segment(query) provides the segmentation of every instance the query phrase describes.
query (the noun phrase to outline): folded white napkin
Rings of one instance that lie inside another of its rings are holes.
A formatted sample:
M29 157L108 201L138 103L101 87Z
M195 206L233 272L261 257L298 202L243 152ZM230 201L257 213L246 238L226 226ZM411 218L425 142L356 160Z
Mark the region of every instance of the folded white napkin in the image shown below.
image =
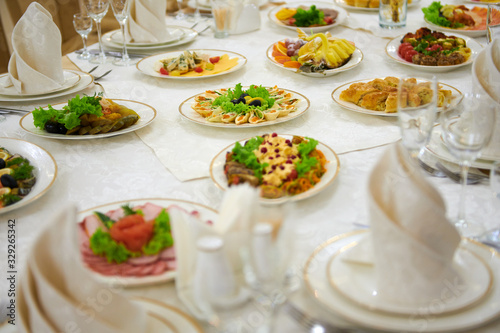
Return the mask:
M439 299L441 292L447 288L447 284L459 281L460 277L453 267L453 257L460 241L459 234L446 218L445 204L437 191L427 181L404 149L401 144L394 144L385 152L373 170L369 180L369 202L371 233L360 245L353 248L349 260L357 257L362 264L373 263L374 267L378 295L394 304L409 305L428 305L432 300Z
M133 0L130 9L130 16L128 22L129 33L134 42L164 42L170 40L170 35L168 31L165 19L167 4L167 0Z
M31 94L42 93L59 88L64 84L64 76L62 67L61 52L61 35L57 25L53 22L52 17L48 11L41 5L34 1L19 20L13 30L12 35L12 42L13 52L8 65L9 78L4 86L13 85L18 93L29 93Z
M146 312L139 306L132 303L120 294L121 285L117 282L108 285L96 282L91 273L83 265L78 247L76 210L75 206L67 206L57 213L35 241L28 257L28 261L25 273L21 275L19 300L22 305L20 313L21 332L64 332L71 331L113 333L125 332L129 333L146 332Z

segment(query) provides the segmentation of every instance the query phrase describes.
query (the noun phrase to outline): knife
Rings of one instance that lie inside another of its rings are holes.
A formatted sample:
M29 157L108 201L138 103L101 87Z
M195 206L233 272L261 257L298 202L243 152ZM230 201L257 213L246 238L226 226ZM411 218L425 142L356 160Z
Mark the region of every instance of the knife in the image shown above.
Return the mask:
M32 111L18 109L14 109L10 108L0 107L0 113L2 113L3 114L12 112L17 113L29 113Z

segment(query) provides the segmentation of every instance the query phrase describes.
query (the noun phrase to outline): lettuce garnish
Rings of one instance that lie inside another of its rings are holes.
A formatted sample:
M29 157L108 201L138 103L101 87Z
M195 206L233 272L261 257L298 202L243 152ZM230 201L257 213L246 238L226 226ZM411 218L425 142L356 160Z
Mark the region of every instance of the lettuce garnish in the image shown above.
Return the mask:
M260 163L254 153L254 150L257 150L264 140L264 138L259 136L251 139L243 146L237 141L232 151L234 160L245 165L247 167L253 170L255 175L259 179L261 179L264 170L268 165L268 163Z
M228 89L228 92L216 98L212 103L212 107L221 107L225 113L245 114L251 111L258 112L267 110L273 106L275 102L275 99L270 97L269 91L265 87L252 85L247 90L243 90L240 82L235 87L235 89ZM235 104L231 101L239 99L243 93L245 93L252 98L261 97L261 106L254 106L243 103L237 103Z
M309 154L314 151L318 143L318 141L311 138L305 138L309 141L303 141L299 144L297 148L301 158L299 161L295 162L296 169L299 178L304 176L307 172L311 170L311 168L317 165L318 161L315 157L309 157Z

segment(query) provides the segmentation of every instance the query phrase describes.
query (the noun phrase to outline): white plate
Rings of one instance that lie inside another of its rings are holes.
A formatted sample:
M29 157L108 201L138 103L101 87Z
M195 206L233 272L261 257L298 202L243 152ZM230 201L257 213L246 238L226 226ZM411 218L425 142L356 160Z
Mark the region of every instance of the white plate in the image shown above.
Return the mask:
M18 93L16 89L15 89L13 85L8 87L3 87L3 83L7 80L9 74L0 75L0 94L4 97L33 97L55 93L69 89L77 85L81 78L78 72L66 70L63 71L64 79L64 84L60 87L46 92L33 94L34 93Z
M93 135L69 135L50 133L46 132L46 131L34 126L32 111L21 118L19 123L23 130L27 131L28 133L46 138L70 140L77 140L96 139L109 137L123 134L135 131L150 124L152 120L156 117L156 110L152 107L146 104L139 102L121 99L110 99L118 104L123 105L135 111L141 118L133 125L127 128L113 132ZM58 104L54 104L51 106L59 110L68 103L60 103Z
M208 54L210 57L221 56L226 53L230 58L238 58L238 62L236 66L226 71L211 75L207 75L195 77L174 76L170 75L163 75L154 70L154 67L157 62L162 59L176 57L185 51L174 51L155 55L142 59L136 64L136 68L144 74L161 78L178 80L201 79L223 75L234 72L242 68L246 64L247 60L243 55L228 51L207 49L190 49L187 51L195 52L199 54Z
M420 304L394 304L380 297L377 291L375 266L371 265L350 263L343 260L350 247L345 247L332 256L327 269L328 281L335 290L346 298L368 309L396 314L411 315L420 311L432 312L436 305L434 301ZM454 255L454 268L463 280L461 284L465 286L463 291L440 305L440 315L454 311L458 311L477 303L490 291L492 279L491 272L483 260L468 250L460 247ZM356 242L352 244L356 246Z
M363 7L359 7L348 5L345 0L335 0L335 3L340 6L348 10L365 11L373 12L377 12L379 11L379 7L378 6L374 8ZM413 0L411 4L408 5L408 8L415 6L420 3L420 0Z
M352 69L358 65L363 59L363 53L357 47L350 59L347 63L342 66L338 68L326 70L321 73L314 73L298 72L298 73L306 76L315 77L325 77L330 76ZM277 43L273 43L267 50L266 54L268 59L275 65L282 69L297 73L297 69L293 68L284 67L283 65L279 63L274 60L272 55L273 51L273 46Z
M80 77L79 81L73 86L65 90L50 93L42 95L32 96L6 96L0 95L0 102L27 102L48 99L53 99L57 97L63 96L75 93L85 89L90 86L94 82L93 77L89 74L84 72L73 70L69 70L66 72L71 72Z
M473 39L472 38L454 33L453 35L457 37L462 38L466 41L466 45L471 49L471 54L468 60L462 64L446 66L431 66L417 65L406 61L398 55L398 49L401 43L401 39L405 36L401 35L391 40L386 46L386 54L393 60L401 64L412 67L420 71L424 71L436 73L440 73L449 71L466 66L472 64L477 55L482 49L482 45Z
M142 297L133 297L132 301L139 304L144 308L149 316L155 318L161 325L156 324L152 327L148 327L148 333L202 333L203 331L202 327L197 322L197 321L186 313L176 307L162 302L158 300Z
M344 9L340 8L329 2L324 2L315 1L311 2L291 2L275 8L268 12L268 16L271 22L281 27L295 31L300 28L307 32L316 33L329 30L334 27L339 25L348 17L348 13ZM338 15L334 23L328 25L315 27L301 27L289 26L283 23L278 19L276 17L276 13L285 8L296 8L302 5L307 6L317 5L316 6L317 9L325 8L329 9L333 9L337 11Z
M476 304L460 311L441 314L435 310L440 309L441 302L437 302L435 309L429 313L424 311L408 316L374 311L356 304L348 299L331 287L327 280L327 270L330 257L344 246L348 245L364 236L366 230L364 230L336 236L319 246L308 259L304 268L304 282L308 291L322 306L326 310L340 315L349 321L358 325L377 329L386 332L450 332L461 331L474 332L473 328L480 326L500 316L500 309L497 304L500 297L500 254L491 248L468 239L462 239L460 247L476 255L485 263L493 276L491 290Z
M12 154L18 154L29 160L30 163L34 168L33 172L36 178L36 182L30 193L21 200L16 203L0 209L0 214L6 213L24 206L39 198L43 195L50 189L54 182L57 174L57 164L51 154L41 147L32 143L18 139L2 137L4 138L0 138L0 146L8 150Z
M316 148L322 152L328 162L325 167L327 169L320 182L311 189L298 195L285 197L274 199L261 198L261 202L265 204L280 204L289 201L299 201L313 196L319 193L323 190L335 180L338 174L340 167L340 162L336 153L329 147L320 142L319 142ZM210 175L216 186L223 190L228 190L227 179L224 170L224 165L226 161L226 152L231 151L235 144L231 144L218 153L211 162L210 167ZM278 134L280 136L291 140L294 135ZM247 138L247 139L239 141L242 145L251 138Z
M210 0L189 0L188 2L188 6L194 9L196 9L198 2L198 7L200 10L211 11L212 7L210 3ZM268 4L269 0L259 0L255 1L250 1L249 3L255 4L258 8L260 8Z
M297 110L284 117L280 117L271 121L265 121L254 124L246 123L238 125L235 123L227 123L211 122L196 112L192 107L195 97L205 94L205 92L192 96L180 104L179 109L180 114L185 118L190 121L207 126L225 128L250 128L268 126L289 121L301 116L310 108L310 102L308 98L301 94L287 89L277 88L293 94L293 98L299 98L300 100L297 104ZM244 90L249 87L243 87Z
M374 80L372 79L367 79L365 80L359 80L350 82L342 85L336 88L332 93L332 97L334 101L344 108L353 111L371 115L393 117L397 117L397 112L388 113L383 111L379 111L371 110L361 107L353 103L341 100L339 97L342 91L348 88L352 84L361 82L365 83ZM445 89L452 91L452 95L454 98L453 104L459 104L462 98L463 98L463 94L457 89L449 85L441 83L437 83ZM438 108L439 112L442 108Z
M180 40L171 42L166 42L162 44L158 44L154 43L148 46L133 46L127 47L128 51L145 52L154 51L168 48L185 44L190 42L194 40L199 34L194 30L189 28L178 26L169 26L169 28L175 28L180 30L183 32L183 36ZM106 33L102 36L102 40L104 45L115 50L122 50L121 44L114 42L111 37L112 31Z
M166 27L169 34L169 38L167 40L159 42L130 42L126 43L127 47L147 47L151 46L164 45L180 41L184 36L186 32L182 29L175 27ZM123 46L123 38L122 34L120 30L114 30L109 32L110 42L115 44L118 48Z
M120 201L94 207L78 213L77 220L79 223L87 216L96 211L105 213L119 208L125 204L129 204L132 206L142 205L149 202L165 208L167 208L172 205L178 206L190 212L195 211L199 211L202 220L215 222L218 214L217 211L206 206L189 201L174 199L166 199L152 198L150 199L139 199ZM107 282L112 283L118 282L125 287L132 287L158 284L167 281L173 280L175 276L175 271L167 271L162 274L154 276L134 277L108 276L102 275L89 269L94 276L101 281L107 283Z

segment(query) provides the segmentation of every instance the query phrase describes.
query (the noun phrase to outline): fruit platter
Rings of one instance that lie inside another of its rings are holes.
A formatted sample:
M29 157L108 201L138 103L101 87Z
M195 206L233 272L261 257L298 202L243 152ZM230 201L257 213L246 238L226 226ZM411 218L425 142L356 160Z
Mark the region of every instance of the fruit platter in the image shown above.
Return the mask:
M275 204L290 200L294 201L304 199L318 193L324 189L336 178L340 166L338 158L332 149L312 138L271 133L258 136L237 142L222 150L212 161L210 171L212 179L219 188L224 189L244 183L260 188L262 201L269 204Z
M275 65L283 69L308 76L319 77L331 76L353 68L359 64L363 58L362 52L351 42L345 39L339 38L334 38L329 32L325 33L316 33L309 36L304 33L301 29L298 29L298 39L286 39L275 43L268 48L267 53L268 59Z

